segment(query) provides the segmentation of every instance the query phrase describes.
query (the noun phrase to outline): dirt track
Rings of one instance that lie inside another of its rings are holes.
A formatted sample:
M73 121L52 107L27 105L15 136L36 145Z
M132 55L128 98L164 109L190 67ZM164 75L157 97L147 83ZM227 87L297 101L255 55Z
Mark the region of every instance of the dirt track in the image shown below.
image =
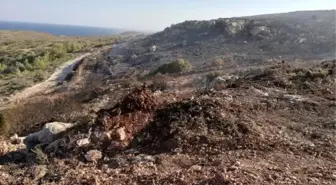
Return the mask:
M90 55L90 53L86 53L78 57L63 64L59 67L56 70L48 79L31 87L27 88L20 92L16 94L9 97L9 102L16 102L21 100L22 99L27 98L33 95L49 90L55 86L59 83L61 83L66 77L66 76L72 72L74 66L84 58Z

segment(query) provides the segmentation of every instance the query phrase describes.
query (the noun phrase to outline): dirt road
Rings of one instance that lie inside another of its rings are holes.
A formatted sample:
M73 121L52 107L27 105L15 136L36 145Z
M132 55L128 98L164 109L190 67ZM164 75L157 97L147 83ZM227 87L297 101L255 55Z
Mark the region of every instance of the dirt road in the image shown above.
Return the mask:
M84 58L90 55L90 53L86 53L78 57L63 64L55 70L55 72L46 80L31 87L29 87L20 92L17 93L11 96L8 101L11 102L16 102L21 100L22 99L29 97L38 93L43 92L55 86L59 83L65 80L66 76L72 72L74 66Z

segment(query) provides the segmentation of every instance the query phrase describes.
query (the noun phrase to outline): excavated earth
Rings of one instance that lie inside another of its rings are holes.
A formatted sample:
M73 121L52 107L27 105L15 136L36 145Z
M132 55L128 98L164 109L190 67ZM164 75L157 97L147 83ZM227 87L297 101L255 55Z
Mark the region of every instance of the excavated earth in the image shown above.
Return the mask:
M28 152L23 149L9 152L2 151L0 171L0 184L145 184L176 184L180 185L199 184L210 185L237 184L336 184L336 142L335 133L336 129L335 100L335 61L327 61L311 68L303 69L284 64L279 64L263 70L246 72L236 80L218 83L214 88L206 90L180 91L167 90L154 92L145 85L135 88L109 108L99 110L93 123L79 126L65 133L51 146L40 146L41 152ZM101 152L101 156L92 162L87 161L85 154L91 150ZM20 148L4 139L1 146ZM192 76L179 76L175 81L181 81ZM79 141L85 139L90 141L84 145L79 145Z

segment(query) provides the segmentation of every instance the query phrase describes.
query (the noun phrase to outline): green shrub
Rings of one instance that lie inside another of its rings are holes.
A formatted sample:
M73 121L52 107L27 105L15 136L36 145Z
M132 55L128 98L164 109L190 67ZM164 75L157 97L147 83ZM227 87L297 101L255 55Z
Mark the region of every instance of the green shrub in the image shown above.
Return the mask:
M183 59L179 59L176 61L174 61L170 63L166 64L164 64L154 71L152 74L158 74L156 73L167 74L176 73L190 71L192 69L192 65L188 62Z

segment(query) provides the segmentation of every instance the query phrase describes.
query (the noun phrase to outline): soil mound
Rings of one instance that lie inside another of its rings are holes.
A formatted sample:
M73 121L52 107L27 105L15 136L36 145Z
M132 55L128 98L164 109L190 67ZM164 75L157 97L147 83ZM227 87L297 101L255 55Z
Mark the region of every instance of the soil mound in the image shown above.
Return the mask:
M238 119L237 121L225 119L225 114L235 114L240 110L225 110L227 107L217 100L198 98L194 100L185 100L169 104L156 111L152 122L148 124L148 126L137 135L134 141L137 146L148 152L168 152L172 151L195 152L214 152L218 152L224 149L232 149L238 147L246 147L248 143L252 143L253 131L252 125L249 124ZM251 139L251 141L244 141Z
M152 119L154 111L158 105L156 98L150 90L145 86L139 87L141 88L136 88L123 99L112 108L112 109L100 111L98 119L98 124L100 125L112 135L112 138L116 138L121 141L126 145L132 139L134 134L140 130ZM126 136L119 136L124 135Z

